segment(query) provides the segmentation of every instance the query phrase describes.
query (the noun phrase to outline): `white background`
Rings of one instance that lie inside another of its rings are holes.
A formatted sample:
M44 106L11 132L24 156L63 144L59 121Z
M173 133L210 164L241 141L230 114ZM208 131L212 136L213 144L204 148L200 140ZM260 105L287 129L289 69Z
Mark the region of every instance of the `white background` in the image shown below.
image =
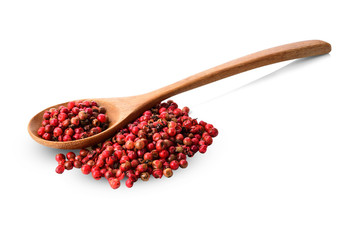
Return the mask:
M361 1L288 1L182 1L178 3L171 1L90 1L31 1L6 0L0 2L1 158L0 239L219 239L364 239L364 209L364 138L363 19ZM111 189L106 180L96 181L76 169L60 175L55 173L56 162L53 158L59 150L46 148L33 141L27 133L27 124L31 117L44 108L62 102L84 98L127 96L148 92L214 66L256 51L282 44L309 39L320 39L332 43L332 52L328 55L282 63L244 73L180 95L173 98L181 107L190 106L192 116L213 123L221 132L205 155L199 154L190 161L188 169L178 170L171 179L152 179L146 183L139 181L130 190L124 184L117 190Z

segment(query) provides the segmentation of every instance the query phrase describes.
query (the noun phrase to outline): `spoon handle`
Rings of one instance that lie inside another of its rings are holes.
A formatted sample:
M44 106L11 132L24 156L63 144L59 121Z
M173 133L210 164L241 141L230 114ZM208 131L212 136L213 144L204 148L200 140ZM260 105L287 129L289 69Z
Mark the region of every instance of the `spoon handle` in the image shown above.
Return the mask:
M196 74L174 83L149 93L148 94L155 102L159 102L163 100L183 92L208 84L227 77L260 67L284 61L289 60L325 54L331 52L331 46L329 43L319 40L307 40L309 41L304 41L292 43L271 48L254 53L228 62L223 64Z

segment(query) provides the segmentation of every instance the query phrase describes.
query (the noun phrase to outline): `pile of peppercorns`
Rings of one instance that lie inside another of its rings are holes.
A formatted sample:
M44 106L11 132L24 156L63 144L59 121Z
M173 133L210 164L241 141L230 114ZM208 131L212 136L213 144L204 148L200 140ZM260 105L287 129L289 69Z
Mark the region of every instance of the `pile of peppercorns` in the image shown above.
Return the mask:
M156 178L169 177L173 176L173 171L179 168L186 168L188 164L187 157L193 157L196 152L205 153L209 145L211 145L214 137L218 136L218 131L214 126L203 121L198 121L189 117L189 108L187 107L180 109L176 103L171 100L168 100L146 111L132 123L122 129L110 139L90 149L81 149L78 156L72 152L65 154L57 154L56 159L58 163L56 170L59 174L63 173L65 169L70 170L74 168L81 168L82 173L87 174L91 173L94 179L98 180L105 176L113 190L120 187L120 181L126 176L126 186L130 188L139 178L143 181L148 181L151 175Z
M109 123L107 115L105 115L106 111L105 107L99 107L95 101L83 100L85 101L73 101L68 103L66 107L61 105L58 109L52 108L44 112L43 117L42 125L37 132L39 136L46 140L55 141L68 141L82 139L99 133L107 128Z

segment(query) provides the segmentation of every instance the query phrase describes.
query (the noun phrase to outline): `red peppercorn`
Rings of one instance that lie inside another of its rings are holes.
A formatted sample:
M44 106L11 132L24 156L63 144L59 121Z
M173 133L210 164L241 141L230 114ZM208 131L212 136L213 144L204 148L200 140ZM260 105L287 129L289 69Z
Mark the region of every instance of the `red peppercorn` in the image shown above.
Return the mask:
M188 164L187 160L183 159L179 161L179 165L181 168L185 168L189 165Z
M145 172L141 173L140 177L142 181L148 181L150 177L150 174L148 172Z
M58 119L54 118L50 119L50 125L54 127L58 126L59 122Z
M134 182L129 178L128 178L125 183L125 185L129 188L131 188L133 186Z
M183 139L183 144L187 146L189 146L193 143L192 142L191 138L187 137Z
M135 135L137 135L140 129L136 126L134 126L133 128L132 126L131 133L133 133Z
M61 153L60 153L56 155L55 158L57 162L61 162L59 161L65 160L65 155Z
M77 160L73 162L73 164L75 168L81 168L82 166L82 162L78 160Z
M167 150L163 150L159 152L159 157L165 159L169 156L169 152Z
M64 172L65 168L63 165L59 165L57 166L55 171L57 172L55 173L62 174Z
M183 122L182 127L183 127L188 130L191 129L192 125L192 122L189 120L187 120Z
M136 168L138 166L139 162L139 161L135 159L131 161L131 168Z
M158 140L156 144L156 150L159 152L166 149L166 146L165 141L161 140Z
M179 168L186 168L188 164L186 156L192 157L198 150L202 153L206 152L208 146L212 144L212 138L219 133L213 125L188 117L189 108L179 109L177 104L170 100L156 106L150 110L146 111L142 115L99 146L94 146L91 150L81 149L79 155L67 154L69 161L65 161L65 156L60 155L56 157L58 163L66 169L79 168L85 174L92 173L93 178L97 180L103 177L108 178L111 188L118 188L121 180L127 175L126 186L131 187L140 178L147 182L151 174L156 178L169 177L173 176L173 171ZM98 133L105 129L101 119L105 111L94 102L86 101L77 101L57 109L49 109L49 118L44 120L38 134L44 138L57 138L61 141L84 138ZM57 126L53 126L49 123L55 119L60 122ZM65 113L68 117L64 120ZM58 129L63 130L61 134Z
M78 114L80 110L78 107L73 107L72 110L71 110L74 115L78 115Z
M119 188L121 184L120 185L120 180L117 178L109 178L108 181L111 187L111 188L115 189Z
M66 161L64 164L65 169L70 170L73 168L73 162L71 161Z
M190 149L193 153L196 153L199 149L200 148L196 145L192 145Z
M62 141L71 141L72 140L70 136L68 135L64 135L62 139ZM61 137L61 136L60 135L60 137Z
M138 178L136 174L131 170L130 169L127 173L128 178L132 181L135 182L136 182Z
M153 141L157 141L161 139L162 138L160 134L161 133L157 133L153 134Z
M169 137L169 135L165 132L161 132L160 134L163 140L164 139L168 139Z
M127 152L127 156L128 156L130 160L136 159L137 158L137 154L133 151L129 151Z
M135 142L135 148L141 150L139 149L143 149L145 146L145 142L143 140L139 140Z
M116 162L117 162L117 159L114 155L109 157L106 159L106 164L110 166Z
M104 177L107 179L111 179L110 178L114 177L114 175L112 171L108 170L104 173Z
M71 101L72 102L68 102L67 107L69 110L70 110L75 107L75 102Z
M206 145L211 145L213 141L212 137L208 135L205 135L203 138L204 142L205 140Z
M72 117L70 121L71 121L71 124L75 125L73 126L78 126L80 122L80 120L78 116L74 117Z
M41 136L45 133L45 127L40 127L37 132L38 135Z
M79 154L80 154L81 157L86 157L89 151L86 149L81 149Z
M199 141L199 139L195 137L194 136L191 140L193 145L198 145Z
M183 153L178 153L177 156L177 160L179 160L186 159L186 155Z
M88 175L91 171L91 166L86 164L82 166L81 169L82 173Z
M165 107L161 107L159 110L159 112L160 114L166 111L167 109Z
M97 120L101 122L101 123L105 123L107 119L106 120L106 115L102 114L100 114L97 116Z
M218 130L215 128L213 127L207 130L208 134L212 137L216 137L218 134Z
M95 180L100 180L102 176L102 175L100 171L101 170L94 170L96 171L92 171L92 175Z
M92 106L91 105L90 101L86 100L85 99L82 103L84 106L88 107Z
M120 180L122 180L124 178L125 174L121 169L118 169L116 172L115 177L119 179Z
M44 111L43 118L43 119L48 120L50 119L50 112L46 111L45 113Z
M48 126L47 124L44 128L45 133L51 133L53 131L53 127L52 126L48 124Z
M81 103L77 101L75 102L69 102L66 107L61 105L58 109L54 108L49 109L49 111L45 111L43 115L42 127L45 128L39 128L38 135L47 140L60 141L69 141L87 137L94 135L106 129L108 125L108 117L104 114L105 110L101 111L101 106L99 109L96 103L92 104L86 102L90 101L85 101ZM106 119L101 125L96 118L101 114L105 115L100 117ZM48 134L43 137L44 133L50 133L50 137ZM63 134L71 136L69 137L63 137ZM81 131L79 130L75 132L77 126ZM95 112L92 112L94 108ZM95 125L91 125L92 122ZM97 122L93 121L96 120Z
M76 157L75 153L73 152L68 152L66 155L66 156L68 160L73 159Z
M125 144L126 149L132 150L133 148L134 150L134 142L129 140L129 142L128 140Z
M43 139L47 140L51 140L51 134L47 133L44 133L42 137Z
M65 121L67 119L68 115L68 114L61 112L58 116L58 121L61 122Z
M120 165L120 169L123 171L127 171L132 167L130 162L128 161L125 162Z
M188 107L183 107L182 110L182 114L188 115L188 114L190 110Z
M163 171L163 175L168 178L170 178L173 174L173 172L171 168L165 168Z
M163 171L160 169L157 169L153 170L153 171L152 175L156 178L162 178L163 174Z
M163 165L162 161L158 160L154 160L152 163L153 168L157 169L161 169Z
M175 136L176 134L177 133L175 128L168 128L167 132L169 136Z
M199 152L201 153L205 153L207 150L207 145L201 145L199 148Z
M68 128L64 131L65 135L73 136L74 134L74 130L72 128Z
M177 170L179 167L179 162L176 160L174 160L170 162L170 168L173 170Z
M147 169L147 164L143 163L145 164L140 164L137 166L137 170L140 172L145 172Z

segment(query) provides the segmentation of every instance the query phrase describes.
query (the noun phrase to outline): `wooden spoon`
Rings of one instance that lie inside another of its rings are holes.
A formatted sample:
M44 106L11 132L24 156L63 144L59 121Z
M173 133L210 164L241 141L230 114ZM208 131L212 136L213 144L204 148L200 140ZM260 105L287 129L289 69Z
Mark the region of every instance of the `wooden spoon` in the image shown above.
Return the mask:
M199 73L177 82L154 91L144 94L135 96L115 98L104 98L94 99L100 106L104 106L107 110L110 122L109 128L100 133L90 137L78 140L63 142L45 140L38 136L37 131L41 124L44 111L48 110L50 107L40 112L31 119L28 126L28 131L31 137L39 143L48 147L63 149L77 149L95 145L113 136L118 130L134 120L144 112L163 100L175 95L216 81L239 73L263 66L289 60L325 54L331 52L331 45L326 42L318 40L309 40L284 45L268 49L251 54L223 64ZM63 103L51 107L57 108L62 105L66 105L68 103Z

